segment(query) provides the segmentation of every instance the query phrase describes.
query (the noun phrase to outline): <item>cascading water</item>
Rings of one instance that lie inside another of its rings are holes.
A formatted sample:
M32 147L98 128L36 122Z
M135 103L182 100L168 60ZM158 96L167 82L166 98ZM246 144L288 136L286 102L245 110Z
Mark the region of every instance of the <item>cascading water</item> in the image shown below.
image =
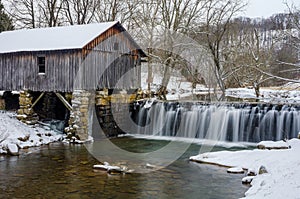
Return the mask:
M217 104L184 103L164 102L151 102L151 107L145 102L138 102L134 107L132 114L138 128L132 131L139 134L161 136L173 136L191 138L207 139L224 141L241 142L258 142L264 140L277 140L295 138L300 130L300 111L299 107L292 106L268 105L259 105Z

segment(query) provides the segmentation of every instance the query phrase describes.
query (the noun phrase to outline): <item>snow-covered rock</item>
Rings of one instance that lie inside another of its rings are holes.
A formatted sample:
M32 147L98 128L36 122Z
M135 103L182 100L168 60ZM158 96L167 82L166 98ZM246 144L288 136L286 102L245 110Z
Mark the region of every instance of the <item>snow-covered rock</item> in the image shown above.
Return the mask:
M125 169L124 171L121 167L117 166L112 166L108 164L104 164L106 165L94 165L93 168L94 169L100 170L107 171L107 173L112 175L117 174L123 173L124 172L125 174Z
M7 151L9 155L11 155L15 156L19 155L19 149L17 145L15 144L10 144L12 143L8 144L7 145Z
M243 168L239 167L232 167L234 168L229 168L227 171L227 173L239 174L243 174L245 172Z
M249 168L247 172L247 176L256 176L257 175L257 171L253 170L255 169Z
M270 150L275 149L289 149L290 147L290 146L287 141L276 141L278 142L270 141L263 141L257 144L257 146L258 149L266 149Z
M117 166L103 165L94 165L93 168L96 169L109 171L107 170L121 170L121 168Z
M250 184L254 178L256 176L247 176L243 178L242 181L243 184Z

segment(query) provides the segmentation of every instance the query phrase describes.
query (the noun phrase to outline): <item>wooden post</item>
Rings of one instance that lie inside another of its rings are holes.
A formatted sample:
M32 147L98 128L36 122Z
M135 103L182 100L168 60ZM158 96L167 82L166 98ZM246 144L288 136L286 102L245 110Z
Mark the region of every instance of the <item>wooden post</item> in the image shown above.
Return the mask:
M67 102L69 101L65 100L63 96L59 93L55 93L56 95L66 107L69 111L72 111L72 106Z
M41 93L41 94L37 99L32 105L31 108L32 108L38 103L40 99L44 96L45 92Z

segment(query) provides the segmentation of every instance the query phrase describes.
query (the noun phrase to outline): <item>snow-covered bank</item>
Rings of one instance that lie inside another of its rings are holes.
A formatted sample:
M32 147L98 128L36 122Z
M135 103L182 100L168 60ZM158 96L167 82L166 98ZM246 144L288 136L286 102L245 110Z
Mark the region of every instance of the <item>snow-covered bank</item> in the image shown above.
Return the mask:
M292 90L288 88L284 87L280 88L261 88L259 100L262 102L271 103L269 102L276 103L286 103L291 104L300 102L300 91L298 90ZM237 98L242 99L256 99L256 95L255 94L254 89L246 88L236 88L232 89L227 89L226 92L226 96L229 97Z
M175 100L188 99L192 100L194 95L204 96L209 94L209 92L213 93L214 91L201 84L197 84L195 89L193 88L193 84L184 78L177 74L177 75L172 74L167 88L168 92L166 96L168 100ZM259 98L260 102L271 103L287 103L291 104L300 102L300 83L288 83L280 87L274 87L268 88L262 87L260 90L260 94ZM226 96L246 101L254 101L257 99L254 88L227 88L226 91ZM153 82L150 86L151 91L156 91L159 87L162 81L163 77L160 72L156 72L153 78ZM148 84L146 81L148 77L148 73L144 70L141 74L142 78L141 86L142 90L146 92L148 88Z
M190 160L203 163L215 164L228 167L240 167L246 170L255 171L257 174L260 167L264 166L269 173L255 176L251 184L251 188L245 193L246 198L268 198L272 199L281 198L287 198L291 199L300 198L300 160L299 156L300 150L300 139L293 139L288 141L291 148L283 150L262 150L258 149L252 150L247 150L232 152L226 151L206 153L191 157ZM282 145L281 141L279 144Z
M32 127L26 125L16 119L16 114L12 112L0 111L0 154L5 154L9 152L14 152L16 151L16 145L18 149L22 149L30 147L35 147L40 146L44 144L47 144L61 140L62 140L63 136L64 135L56 131L51 130L47 127L38 126ZM14 151L9 151L9 149L13 150Z

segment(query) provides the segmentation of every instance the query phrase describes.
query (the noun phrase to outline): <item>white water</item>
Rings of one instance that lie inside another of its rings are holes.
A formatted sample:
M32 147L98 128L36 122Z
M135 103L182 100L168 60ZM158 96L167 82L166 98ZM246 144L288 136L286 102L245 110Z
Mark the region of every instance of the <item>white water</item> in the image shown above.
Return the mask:
M243 142L258 142L264 140L279 140L287 138L289 139L297 137L300 127L300 112L297 107L280 106L253 105L209 105L186 103L185 104L156 102L150 107L143 108L143 104L137 104L133 114L138 114L136 123L140 126L135 132L142 135L165 136L172 136L188 138L196 138L222 141Z

